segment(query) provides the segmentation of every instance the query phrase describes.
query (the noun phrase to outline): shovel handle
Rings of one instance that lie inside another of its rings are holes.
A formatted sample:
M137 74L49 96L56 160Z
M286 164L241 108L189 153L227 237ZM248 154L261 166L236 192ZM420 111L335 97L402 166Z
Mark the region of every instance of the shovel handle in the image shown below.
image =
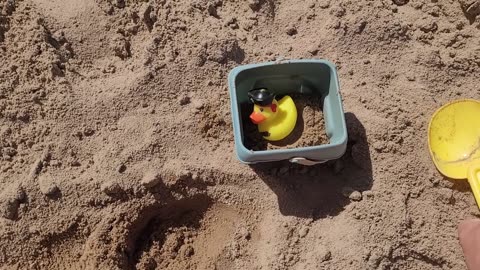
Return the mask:
M468 176L468 180L475 198L478 207L480 208L480 163L476 163L478 164L471 165L469 169Z

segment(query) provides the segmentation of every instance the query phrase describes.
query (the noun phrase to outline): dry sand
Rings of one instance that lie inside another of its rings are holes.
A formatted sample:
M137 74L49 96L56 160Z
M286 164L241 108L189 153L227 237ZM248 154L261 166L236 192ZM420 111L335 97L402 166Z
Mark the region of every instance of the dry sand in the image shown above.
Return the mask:
M426 140L427 124L434 110L448 101L460 98L480 98L479 84L480 58L479 0L364 0L360 1L306 0L253 0L135 1L113 0L0 0L0 269L384 269L466 269L455 229L461 219L480 215L466 182L445 180L435 169L428 155ZM283 58L325 58L338 65L349 134L349 149L342 159L313 167L302 167L281 163L245 166L235 159L226 76L235 65Z

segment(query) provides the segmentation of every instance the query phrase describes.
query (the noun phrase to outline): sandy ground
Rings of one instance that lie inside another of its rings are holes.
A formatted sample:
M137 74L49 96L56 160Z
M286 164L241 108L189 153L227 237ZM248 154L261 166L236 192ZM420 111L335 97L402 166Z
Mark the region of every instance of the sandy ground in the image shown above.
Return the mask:
M161 0L144 1L104 0L0 0L0 269L416 269L466 269L455 229L460 219L480 215L466 182L445 180L436 170L429 157L426 141L427 124L434 110L448 101L461 98L480 98L479 82L480 60L480 2L476 0L376 0L346 1L312 0L205 0L183 1ZM235 65L273 60L281 58L325 58L338 65L350 144L344 158L323 165L302 167L281 163L245 166L235 159L226 75Z

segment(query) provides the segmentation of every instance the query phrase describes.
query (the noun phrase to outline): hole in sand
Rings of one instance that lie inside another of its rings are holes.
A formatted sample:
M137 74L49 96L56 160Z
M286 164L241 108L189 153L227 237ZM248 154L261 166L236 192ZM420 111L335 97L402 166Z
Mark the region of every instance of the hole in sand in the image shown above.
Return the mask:
M152 208L148 209L152 214L146 213L147 218L151 216L148 220L139 221L137 233L133 231L130 238L132 245L129 260L133 269L202 269L207 268L221 256L232 237L236 221L239 217L237 211L223 204L213 204L209 197L202 195L187 199L181 200L156 210Z

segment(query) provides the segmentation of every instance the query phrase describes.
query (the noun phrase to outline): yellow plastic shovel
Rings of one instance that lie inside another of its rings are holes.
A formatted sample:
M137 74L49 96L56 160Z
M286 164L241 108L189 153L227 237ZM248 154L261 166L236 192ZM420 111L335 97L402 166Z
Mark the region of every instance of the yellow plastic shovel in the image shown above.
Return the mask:
M471 187L478 206L480 207L480 102L475 100L458 100L445 105L436 111L431 120L428 132L428 140L430 153L435 164L439 171L446 176L453 179L463 179L467 178Z

